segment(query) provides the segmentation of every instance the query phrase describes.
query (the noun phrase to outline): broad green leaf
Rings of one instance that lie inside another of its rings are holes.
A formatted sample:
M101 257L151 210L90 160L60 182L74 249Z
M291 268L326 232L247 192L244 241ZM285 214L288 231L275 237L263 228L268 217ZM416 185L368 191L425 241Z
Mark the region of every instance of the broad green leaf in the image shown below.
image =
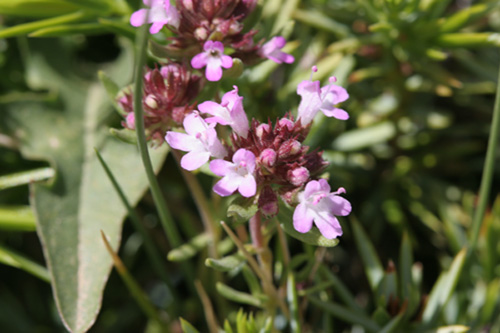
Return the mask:
M0 230L23 231L35 231L36 229L35 219L32 211L29 206L0 206Z
M50 282L50 275L46 268L31 260L25 257L25 256L5 247L0 244L0 262L7 265L21 269L47 282Z
M103 290L113 263L100 238L100 230L104 231L114 249L119 246L122 222L127 212L95 155L94 148L99 150L103 158L114 172L129 202L134 206L147 189L147 180L142 168L142 163L136 147L122 143L109 135L106 122L113 113L103 88L98 82L89 83L77 79L67 61L69 57L55 40L32 41L31 46L35 51L29 54L27 63L28 83L32 86L57 89L62 99L58 104L17 103L7 112L1 126L7 127L7 133L16 133L15 139L21 143L21 152L28 159L43 159L49 161L56 172L55 182L50 186L35 184L31 186L31 201L37 221L37 230L42 243L47 264L52 276L52 286L58 310L67 328L74 332L85 332L93 323L100 309ZM131 58L126 54L116 62L111 75L120 78L121 85L130 79ZM156 171L160 167L166 155L166 149L159 148L151 152Z

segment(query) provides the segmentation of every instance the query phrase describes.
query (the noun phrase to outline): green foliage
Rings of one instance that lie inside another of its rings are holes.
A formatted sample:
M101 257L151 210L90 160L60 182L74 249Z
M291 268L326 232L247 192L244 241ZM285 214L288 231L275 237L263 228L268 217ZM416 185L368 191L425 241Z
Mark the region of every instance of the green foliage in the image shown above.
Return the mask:
M345 187L353 208L353 216L339 219L345 233L340 239L328 240L314 227L309 233L297 233L292 224L292 208L281 204L278 216L262 220L260 242L253 240L247 222L258 211L254 198L230 202L211 194L212 174L204 171L191 175L199 188L184 184L171 160L159 172L168 153L165 147L149 149L136 131L120 128L125 113L115 101L120 91L142 91L138 81L131 89L132 52L136 29L129 25L132 1L92 0L13 0L0 3L2 22L0 49L0 211L0 289L0 307L7 309L0 317L0 326L25 331L61 331L63 327L51 307L57 308L66 328L76 332L88 330L96 319L95 331L170 331L203 332L214 325L224 332L322 331L327 332L431 332L500 331L500 271L500 197L490 200L489 192L498 193L498 126L491 116L500 114L500 101L495 108L492 101L498 87L500 12L497 1L481 1L466 7L462 1L416 0L367 1L263 0L245 23L255 23L257 41L281 34L289 40L283 51L294 54L296 63L282 66L268 60L251 66L238 59L219 84L207 83L195 102L221 97L235 83L243 97L246 111L258 120L274 119L286 109L295 114L299 101L296 91L298 83L311 77L310 66L319 67L311 78L325 82L332 75L349 91L350 99L341 106L351 114L347 122L329 121L321 115L314 120L306 144L325 150L323 156L330 164L323 175L333 187ZM165 51L167 33L135 45L143 59L135 60L136 76L140 76L143 64L178 59L194 50ZM208 295L197 294L192 285L195 276L207 286ZM226 238L218 222L228 216L230 234ZM127 272L122 283L111 270L113 259L119 273ZM106 251L99 231L107 234L112 250ZM56 305L50 304L47 281L51 283ZM151 154L152 168L145 174L144 165ZM122 223L128 214L134 228ZM487 145L489 149L485 172L483 166ZM144 196L149 185L154 196ZM479 179L484 181L478 196Z

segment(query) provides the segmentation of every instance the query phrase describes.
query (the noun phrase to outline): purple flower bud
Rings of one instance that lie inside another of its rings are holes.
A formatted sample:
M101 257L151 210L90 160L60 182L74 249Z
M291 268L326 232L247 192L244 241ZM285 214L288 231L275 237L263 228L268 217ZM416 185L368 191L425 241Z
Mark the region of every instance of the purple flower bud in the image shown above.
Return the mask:
M285 141L280 147L278 151L278 157L282 159L285 159L297 154L301 151L302 146L300 142L296 140L292 139Z
M279 64L284 63L282 62L289 63L294 63L294 57L289 54L282 52L281 49L285 46L286 42L285 38L281 36L276 36L263 45L260 50L260 54L264 57L269 59Z
M262 140L267 134L271 133L271 129L272 130L270 125L266 123L259 124L255 131L257 137Z
M272 167L275 165L277 157L277 153L272 149L268 148L262 151L259 157L260 161L264 166L268 167Z
M308 170L304 167L299 167L292 170L289 170L287 174L287 178L289 182L295 186L300 186L304 184L309 178L310 175Z
M283 118L278 121L278 125L281 127L285 127L290 131L292 131L294 126L294 122L287 118Z
M270 186L265 186L260 193L258 202L258 206L261 212L265 215L269 216L273 216L277 214L279 210L278 200L277 196Z
M152 94L148 95L147 95L144 101L146 105L150 107L152 109L156 109L158 108L158 104L155 98Z
M127 128L134 130L135 128L135 116L133 112L131 112L127 114L126 118L126 122Z

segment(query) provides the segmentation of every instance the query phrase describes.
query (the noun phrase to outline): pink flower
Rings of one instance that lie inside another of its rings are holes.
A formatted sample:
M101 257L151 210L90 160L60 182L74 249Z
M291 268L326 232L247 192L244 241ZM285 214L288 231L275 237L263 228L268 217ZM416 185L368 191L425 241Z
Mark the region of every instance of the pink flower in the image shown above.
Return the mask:
M285 46L286 42L285 38L281 36L276 36L263 45L260 51L261 55L279 64L284 63L282 62L289 63L293 63L295 58L291 55L283 52L280 50Z
M297 87L297 94L301 96L301 101L298 108L298 119L304 127L311 122L318 111L322 111L327 117L334 117L341 120L345 120L349 118L349 116L347 112L334 106L337 104L343 102L348 99L349 95L345 89L332 83L336 81L336 77L329 77L330 84L320 88L320 81L303 80ZM313 66L313 72L317 71L316 66Z
M185 169L191 171L200 167L208 161L211 155L217 158L222 158L226 156L227 152L217 137L217 134L213 126L209 126L197 112L193 112L185 117L183 124L187 134L183 133L168 131L165 138L168 144L173 148L189 152L181 158L181 166Z
M212 41L210 40L205 42L204 47L204 51L198 54L192 58L191 62L192 68L200 69L206 66L206 70L205 74L206 78L210 81L217 81L221 79L223 71L221 67L226 68L232 68L233 61L231 57L227 55L224 55L224 48L223 44L219 41Z
M150 32L152 34L158 33L162 29L164 25L168 24L176 28L179 28L180 20L179 13L175 7L171 5L169 0L142 0L145 5L150 7L150 9L141 9L133 13L130 18L131 26L138 27L146 23L151 23Z
M245 197L253 197L256 193L256 181L253 174L255 170L256 162L255 155L250 151L242 148L237 150L233 156L233 162L226 161L221 159L210 161L210 170L218 176L224 177L214 185L213 190L221 196L228 196L238 190L241 195Z
M247 137L249 129L248 119L243 108L242 97L238 95L238 87L233 86L234 89L223 96L220 104L210 101L203 102L197 106L201 113L207 113L213 116L206 119L207 123L218 123L222 125L229 125L235 133L244 138Z
M342 229L336 216L347 216L351 211L351 203L337 194L345 193L344 189L340 188L335 192L330 193L330 186L326 180L320 178L319 182L314 180L307 183L305 190L298 194L299 203L296 208L293 215L293 220L294 228L301 233L305 233L311 230L313 221L323 236L329 239L333 239L342 235Z

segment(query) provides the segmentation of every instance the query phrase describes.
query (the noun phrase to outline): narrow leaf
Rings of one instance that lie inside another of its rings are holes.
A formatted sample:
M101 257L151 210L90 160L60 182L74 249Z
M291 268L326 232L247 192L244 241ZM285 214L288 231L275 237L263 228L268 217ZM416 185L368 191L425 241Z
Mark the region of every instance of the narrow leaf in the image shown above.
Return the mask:
M56 17L38 21L22 24L4 29L0 31L0 38L5 38L22 35L25 35L40 29L67 23L76 22L80 21L89 17L89 14L81 11L76 12Z
M0 262L7 265L21 269L37 277L46 282L50 282L50 274L46 268L18 253L12 250L5 247L0 244Z
M287 298L290 310L290 314L291 316L290 320L291 332L297 333L301 333L301 328L299 312L299 308L297 292L295 281L292 271L288 274L287 285Z
M379 284L384 275L384 270L379 258L373 245L359 223L355 218L351 218L354 236L357 248L360 255L362 259L364 266L372 291L376 291Z
M181 317L180 319L182 331L184 333L199 333L199 331L190 323Z
M245 257L239 253L234 255L227 256L220 259L208 258L205 261L205 265L219 271L224 272L230 271L239 267L246 262Z
M466 249L462 249L455 257L449 270L441 274L432 289L430 294L422 317L424 322L433 322L439 315L451 296L459 279L465 260Z
M195 255L201 250L207 246L210 241L210 237L206 232L195 237L188 242L172 250L168 253L167 258L172 261L183 261L189 259Z
M257 307L262 307L262 301L258 298L251 295L247 293L236 290L220 282L216 284L217 291L224 297L232 301L239 303L246 304Z
M0 229L14 231L35 231L36 229L35 217L34 216L32 210L29 206L11 206L7 207L0 207Z
M39 168L41 169L30 170L2 176L0 178L0 190L13 187L29 184L33 182L41 181L46 180L52 178L55 174L54 169L50 168Z

